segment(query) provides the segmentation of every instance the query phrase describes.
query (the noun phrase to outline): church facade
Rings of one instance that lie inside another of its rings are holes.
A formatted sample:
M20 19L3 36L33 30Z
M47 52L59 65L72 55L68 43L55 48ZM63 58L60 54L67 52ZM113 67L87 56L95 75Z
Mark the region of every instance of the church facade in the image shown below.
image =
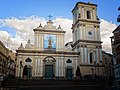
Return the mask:
M50 19L47 23L47 25L43 26L40 24L38 28L33 29L34 33L34 45L32 45L29 39L27 43L24 48L22 44L21 44L17 51L17 61L16 76L18 77L22 77L26 76L29 78L34 77L50 79L57 78L66 78L70 79L76 77L77 66L78 68L79 66L80 70L81 76L90 75L103 75L104 73L104 67L102 63L102 48L101 43L102 45L100 34L100 30L99 25L100 23L98 18L97 17L97 6L96 4L88 3L78 2L72 11L73 15L73 22L72 27L73 41L66 44L64 42L65 32L60 26L57 28L54 26L52 21Z

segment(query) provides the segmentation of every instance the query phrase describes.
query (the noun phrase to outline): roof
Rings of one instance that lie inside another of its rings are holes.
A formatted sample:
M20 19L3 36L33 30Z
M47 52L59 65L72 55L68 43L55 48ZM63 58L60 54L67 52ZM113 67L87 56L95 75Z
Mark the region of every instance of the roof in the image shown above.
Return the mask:
M113 32L113 33L117 31L120 31L120 24Z
M110 56L111 58L113 55L104 51L102 51L103 53Z
M69 43L71 46L71 48L73 43L74 42L69 42L65 44L66 47Z
M75 8L76 8L78 4L82 4L95 6L97 7L97 4L94 4L90 2L87 3L83 2L77 2L75 6L72 11L73 12Z

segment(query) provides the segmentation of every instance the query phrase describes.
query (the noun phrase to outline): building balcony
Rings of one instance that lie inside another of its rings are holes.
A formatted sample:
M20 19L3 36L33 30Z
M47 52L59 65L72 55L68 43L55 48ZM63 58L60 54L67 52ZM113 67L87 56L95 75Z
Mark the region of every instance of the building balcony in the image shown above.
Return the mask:
M111 44L120 44L120 40L116 40Z

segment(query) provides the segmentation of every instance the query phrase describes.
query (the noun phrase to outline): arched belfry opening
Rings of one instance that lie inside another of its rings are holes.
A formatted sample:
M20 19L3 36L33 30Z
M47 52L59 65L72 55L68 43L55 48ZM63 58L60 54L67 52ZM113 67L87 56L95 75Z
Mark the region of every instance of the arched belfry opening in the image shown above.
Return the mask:
M86 12L87 16L87 19L91 19L91 15L90 11L88 11Z
M48 56L46 57L45 57L43 61L44 65L44 78L47 79L53 79L55 76L55 62L56 62L55 58L51 57L53 56Z
M26 64L23 69L23 78L31 78L32 76L32 68L31 64L32 60L28 57L29 58L25 59Z

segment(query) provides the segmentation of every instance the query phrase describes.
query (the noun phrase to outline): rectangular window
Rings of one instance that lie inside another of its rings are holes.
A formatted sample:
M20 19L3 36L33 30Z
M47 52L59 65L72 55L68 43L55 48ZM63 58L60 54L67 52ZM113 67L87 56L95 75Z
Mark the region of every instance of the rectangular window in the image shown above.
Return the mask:
M92 63L92 62L93 56L92 58L93 54L91 52L90 54L90 63Z
M107 58L105 58L105 64L107 64Z

